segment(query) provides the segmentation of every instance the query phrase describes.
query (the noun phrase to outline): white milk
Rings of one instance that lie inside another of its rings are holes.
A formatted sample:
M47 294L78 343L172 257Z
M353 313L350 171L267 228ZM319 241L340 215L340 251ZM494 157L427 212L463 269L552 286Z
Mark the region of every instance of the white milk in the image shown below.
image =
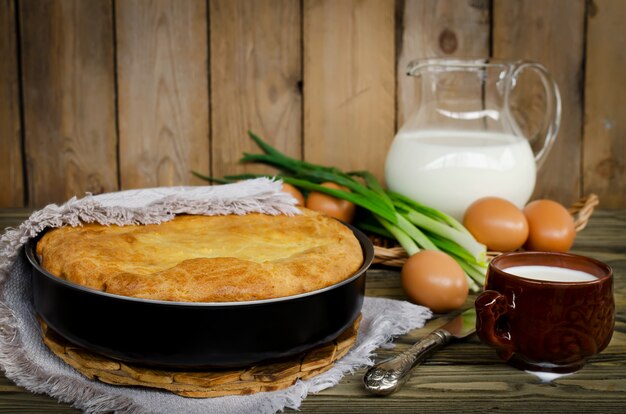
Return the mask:
M391 190L401 193L417 201L445 212L461 221L468 206L479 198L487 196L497 196L507 199L519 207L523 207L530 197L535 185L536 171L534 156L527 140L512 135L484 132L468 132L449 130L428 130L422 131L400 133L396 136L388 154L385 166L385 177L387 185Z
M544 383L549 383L554 380L563 377L570 375L574 374L572 373L564 373L566 374L558 373L544 372L536 371L532 371L526 370L527 373L533 375L537 377Z
M586 272L565 268L549 266L531 265L519 266L509 267L503 270L508 273L530 279L545 281L560 282L584 282L598 279L596 277Z

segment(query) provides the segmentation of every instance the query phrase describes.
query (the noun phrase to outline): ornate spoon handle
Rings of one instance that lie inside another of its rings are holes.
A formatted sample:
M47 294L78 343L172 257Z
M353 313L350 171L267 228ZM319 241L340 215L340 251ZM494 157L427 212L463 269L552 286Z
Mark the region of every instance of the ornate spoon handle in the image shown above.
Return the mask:
M436 350L442 347L450 341L451 335L446 331L441 329L437 329L421 339L406 351L395 357L380 362L369 369L364 376L364 384L366 389L373 394L382 395L388 395L396 391L407 381L410 376L411 369L420 363Z

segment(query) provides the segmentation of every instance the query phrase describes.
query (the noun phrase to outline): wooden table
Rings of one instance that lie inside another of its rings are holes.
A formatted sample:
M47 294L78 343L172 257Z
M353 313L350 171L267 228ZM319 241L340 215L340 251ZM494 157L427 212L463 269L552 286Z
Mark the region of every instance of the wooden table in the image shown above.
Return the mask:
M541 383L537 378L500 362L493 350L479 343L475 335L465 342L453 344L439 352L413 372L413 376L400 392L384 398L367 395L361 384L363 370L344 378L339 385L307 398L300 409L304 412L425 412L534 412L626 412L626 211L599 211L594 214L587 228L579 234L573 252L594 257L611 265L615 274L616 323L612 342L602 353L591 360L581 371L550 383ZM77 412L71 408L46 396L35 395L17 386L0 374L0 412ZM367 295L403 299L396 269L374 269L368 273ZM425 327L397 339L395 350L381 350L378 357L383 358L405 349L419 337L442 323L444 317L432 320ZM25 210L0 210L0 228L16 225L29 215Z

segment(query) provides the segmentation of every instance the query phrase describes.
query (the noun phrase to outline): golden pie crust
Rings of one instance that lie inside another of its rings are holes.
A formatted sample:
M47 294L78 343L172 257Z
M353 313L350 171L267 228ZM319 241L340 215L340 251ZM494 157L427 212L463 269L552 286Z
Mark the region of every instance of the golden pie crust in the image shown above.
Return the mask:
M214 216L181 215L168 222L152 225L105 226L98 224L56 228L46 233L37 244L37 253L44 268L53 275L93 289L131 297L172 301L199 302L225 302L257 300L289 296L312 291L333 285L353 275L360 267L363 261L362 249L352 231L336 220L303 208L303 214L294 216L257 214Z

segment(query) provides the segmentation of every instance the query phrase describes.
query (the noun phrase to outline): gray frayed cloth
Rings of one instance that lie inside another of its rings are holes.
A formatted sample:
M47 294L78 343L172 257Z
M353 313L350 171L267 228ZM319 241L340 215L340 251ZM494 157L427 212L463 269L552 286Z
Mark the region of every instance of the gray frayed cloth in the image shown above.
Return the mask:
M396 336L422 326L431 315L428 309L405 302L376 298L366 298L362 312L363 316L356 346L327 372L305 381L299 381L288 389L250 395L200 399L184 398L168 392L143 388L114 386L87 379L50 352L42 342L31 301L31 286L29 266L20 248L27 240L46 228L67 225L78 225L82 222L97 222L103 224L146 224L166 221L180 213L213 215L258 212L273 214L299 214L292 197L280 191L281 182L261 178L230 185L201 187L175 187L125 191L71 200L61 206L50 205L36 212L17 228L7 230L0 238L0 365L7 376L17 384L35 393L44 393L87 412L180 413L271 413L290 408L297 409L306 396L336 385L344 375L354 373L358 368L372 364L373 352Z

